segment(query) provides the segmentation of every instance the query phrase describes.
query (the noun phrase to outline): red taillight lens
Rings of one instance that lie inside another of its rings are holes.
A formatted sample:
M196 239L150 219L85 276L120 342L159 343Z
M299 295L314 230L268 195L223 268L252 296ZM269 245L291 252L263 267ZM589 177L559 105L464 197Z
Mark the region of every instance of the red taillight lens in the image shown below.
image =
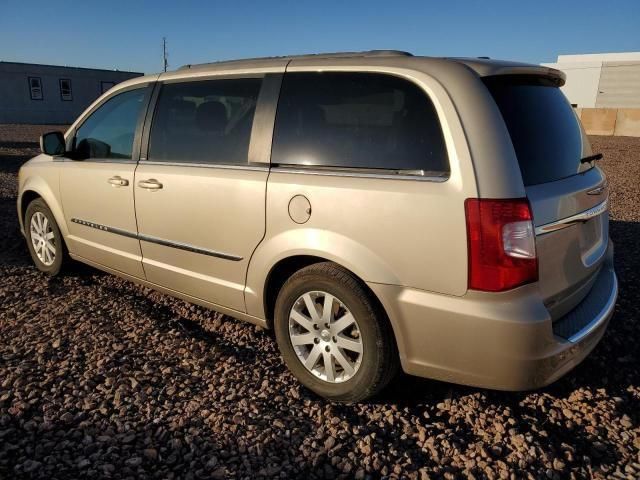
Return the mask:
M538 281L538 266L535 248L535 237L530 206L527 199L467 199L465 203L468 243L469 269L469 289L497 292L514 288L524 284Z

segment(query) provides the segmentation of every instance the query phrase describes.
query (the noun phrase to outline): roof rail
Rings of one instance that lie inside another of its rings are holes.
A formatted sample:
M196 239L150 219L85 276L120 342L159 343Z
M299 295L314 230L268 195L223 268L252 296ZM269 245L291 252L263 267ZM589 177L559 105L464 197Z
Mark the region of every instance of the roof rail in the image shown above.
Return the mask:
M370 51L352 52L339 52L296 55L265 57L261 57L221 61L198 64L187 64L178 68L178 70L191 69L223 64L230 64L238 62L265 60L290 59L319 58L337 58L360 57L373 57L396 56L414 56L410 53L405 51L395 50L368 50Z

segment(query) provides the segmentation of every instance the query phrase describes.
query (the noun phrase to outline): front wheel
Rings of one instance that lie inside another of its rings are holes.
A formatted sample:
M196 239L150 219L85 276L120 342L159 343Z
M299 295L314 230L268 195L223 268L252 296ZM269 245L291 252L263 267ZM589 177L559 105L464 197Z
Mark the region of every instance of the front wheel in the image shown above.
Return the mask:
M25 233L29 250L34 263L39 270L46 273L51 276L55 276L60 272L67 255L64 242L58 226L52 213L46 204L42 199L38 198L30 203L26 210L24 222Z
M334 401L351 402L363 400L376 394L391 380L398 368L398 357L394 337L385 314L360 280L346 270L332 263L327 262L312 265L298 271L287 280L278 296L275 309L274 324L277 341L285 362L294 375L306 386L318 394Z

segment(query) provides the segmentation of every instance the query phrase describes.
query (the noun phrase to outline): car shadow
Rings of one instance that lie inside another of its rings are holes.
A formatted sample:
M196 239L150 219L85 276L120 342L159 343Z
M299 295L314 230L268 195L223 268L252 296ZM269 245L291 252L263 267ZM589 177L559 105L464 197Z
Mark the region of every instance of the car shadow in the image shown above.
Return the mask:
M39 142L31 141L0 141L0 148L15 149L39 149Z
M283 390L281 398L251 398L258 412L279 409L279 418L292 431L303 432L302 437L288 438L284 430L274 430L274 439L297 450L302 449L305 436L314 436L318 425L316 420L298 414L296 409L305 404L358 428L358 433L341 440L337 447L346 452L359 451L360 439L370 434L376 434L375 449L392 443L405 451L412 464L418 466L438 465L439 460L429 455L429 443L417 444L414 436L404 434L407 424L380 414L390 406L404 419L419 418L428 438L433 435L441 442L442 429L433 427L436 423L446 425L451 433L445 439L459 445L461 450L479 441L491 446L491 441L475 433L474 418L464 418L454 413L457 401L472 399L482 411L509 409L515 422L510 437L523 435L530 445L544 445L547 450L562 451L564 444L572 445L578 453L590 456L593 468L619 460L620 456L613 441L603 440L596 445L588 426L549 415L553 398L569 399L579 391L596 396L598 390L605 389L608 396L618 398L615 408L618 413L628 415L636 425L639 421L640 401L628 392L628 387L639 383L637 346L640 340L637 325L637 293L640 270L640 222L611 221L611 235L616 248L616 267L620 283L620 294L609 330L600 344L584 362L552 385L533 392L499 392L424 379L401 374L376 398L356 405L331 404L303 388L294 387L297 398L291 401L292 392ZM178 312L186 306L183 302L144 288L130 288L127 282L111 282L108 275L80 263L75 263L60 277L46 280L49 293L63 299L70 280L84 286L100 288L104 295L111 298L126 298L138 315L151 318L153 329L159 334L183 337L187 342L194 339L204 342L207 351L216 351L207 361L213 366L218 355L232 357L249 373L258 363L271 362L270 373L285 380L281 384L291 389L291 375L277 356L275 342L270 333L260 332L261 340L270 339L266 350L247 342L240 344L226 337L218 323L212 327ZM0 266L33 268L15 219L15 199L0 200ZM71 410L72 421L48 423L37 415L30 416L37 429L52 432L67 442L67 448L82 452L85 435L100 436L102 420L88 418L80 411ZM92 446L96 451L123 452L110 458L109 463L117 464L121 474L135 475L136 471L125 463L132 455L130 449L137 449L144 467L158 471L171 470L170 455L154 459L145 457L143 439L126 444L124 432L118 432L111 440ZM224 474L233 475L233 465L225 463L221 452L234 452L238 445L209 431L203 455L219 457ZM167 419L145 424L137 423L135 434L141 437L162 427L167 431L166 438L187 438L190 432ZM330 453L320 448L317 454L307 456L304 464L297 465L296 475L310 474L330 460ZM11 422L11 432L1 440L18 444L23 436L31 435L17 415ZM205 383L191 389L190 395L206 395L209 385ZM101 460L91 467L101 477L107 464ZM218 322L240 322L212 312ZM207 316L207 310L195 307L201 318ZM450 467L452 475L462 475L462 470ZM279 452L274 451L269 453L277 464ZM246 419L240 421L238 428L243 429ZM260 424L257 428L273 428Z
M632 222L611 220L610 233L615 246L615 264L620 286L620 291L614 316L602 341L585 361L558 381L540 391L562 395L566 395L577 388L609 388L624 389L631 383L640 381L636 365L640 360L636 347L640 340L636 326L637 305L633 293L637 288L640 272L640 222ZM400 374L391 386L376 401L408 404L444 398L454 389L459 396L476 391L471 387L462 387ZM15 200L0 199L0 267L5 266L36 268L31 266L31 260L24 239L19 231L15 215ZM72 262L60 278L76 279L85 284L94 282L106 273L78 262ZM188 319L180 322L186 332L191 332L195 335L202 334L196 325L191 325ZM49 288L62 290L66 288L60 279L49 279Z

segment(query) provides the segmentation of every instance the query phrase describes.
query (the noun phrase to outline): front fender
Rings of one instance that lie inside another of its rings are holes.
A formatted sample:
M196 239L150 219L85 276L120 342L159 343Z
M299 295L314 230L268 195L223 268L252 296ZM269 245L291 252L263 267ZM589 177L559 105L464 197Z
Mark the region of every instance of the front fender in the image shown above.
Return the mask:
M365 246L335 232L311 228L299 228L292 230L288 230L271 237L267 237L256 249L249 263L245 293L245 301L248 314L261 318L266 318L266 314L263 301L267 279L274 266L280 261L290 257L303 255L320 257L336 263L348 269L364 281L389 284L400 284L399 279L389 265L380 257Z
M36 174L26 174L24 178L21 178L17 203L19 224L21 232L24 234L24 216L26 204L22 210L22 199L26 192L33 192L43 199L51 211L59 228L60 231L64 238L68 237L68 232L60 199L59 190L58 171L54 172L48 172L47 178Z

